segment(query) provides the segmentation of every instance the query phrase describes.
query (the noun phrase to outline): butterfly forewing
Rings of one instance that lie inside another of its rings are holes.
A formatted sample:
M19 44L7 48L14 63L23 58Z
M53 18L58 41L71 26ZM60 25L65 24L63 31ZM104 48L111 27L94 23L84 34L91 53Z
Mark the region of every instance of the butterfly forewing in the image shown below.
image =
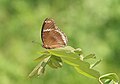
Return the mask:
M66 45L67 45L67 38L63 32L57 27L53 19L50 19L49 18L45 19L45 20L42 27L41 36L43 44L43 47L47 49L50 49L62 47Z

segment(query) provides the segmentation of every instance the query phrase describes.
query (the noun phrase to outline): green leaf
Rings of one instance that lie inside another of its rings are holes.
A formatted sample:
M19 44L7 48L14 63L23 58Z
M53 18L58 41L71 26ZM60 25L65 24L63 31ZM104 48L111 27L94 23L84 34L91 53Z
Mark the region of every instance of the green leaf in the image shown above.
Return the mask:
M74 58L74 59L69 58L65 57L62 57L62 60L67 61L69 61L66 63L71 64L73 64L73 66L81 66L89 68L90 66L90 64L79 59Z
M64 48L52 49L47 51L51 53L51 54L62 58L63 61L68 64L73 66L73 68L74 66L76 70L80 73L88 77L93 78L99 78L100 75L99 72L96 71L92 69L90 69L90 64L87 62L80 60L79 53L80 55L81 50L80 49L74 50L76 49L69 47L71 46L68 46ZM93 56L92 54L91 57Z
M103 84L107 81L105 80L109 80L108 79L113 81L114 83L112 84L118 84L119 83L119 79L118 76L114 73L110 73L103 75L99 77L99 80L101 84Z
M39 53L42 55L36 59L35 60L40 62L33 70L29 75L29 77L30 77L36 74L39 75L43 73L44 73L45 69L45 66L48 64L51 68L55 68L55 69L59 67L62 67L62 62L64 62L72 66L81 74L88 77L93 78L99 79L99 82L102 84L104 83L105 84L109 83L114 82L114 84L118 84L119 79L118 78L116 74L115 73L111 73L101 76L100 77L100 73L97 71L93 69L92 68L98 64L99 64L101 60L99 60L90 66L90 63L89 63L85 61L84 60L92 58L94 59L96 58L95 54L90 54L85 57L83 57L83 53L81 49L79 48L75 49L69 46L67 46L65 47L53 49L45 49L45 51Z
M37 72L38 77L39 75L44 74L45 70L45 67L39 67L38 71Z
M61 68L62 66L62 61L60 57L55 56L51 56L50 61L49 59L48 65L53 68Z
M52 57L56 60L60 62L62 62L62 59L60 57L52 55L51 57Z
M83 60L83 53L81 49L79 48L78 48L74 50L75 53L79 55L80 59Z
M112 80L108 79L106 79L104 84L109 84L113 81Z
M39 54L48 54L49 53L45 48L44 51L42 51L36 52Z
M96 61L95 63L90 66L90 68L93 68L101 62L101 60Z
M73 58L74 59L75 58L79 58L79 55L74 52L75 49L69 46L62 48L52 49L48 50L49 53L56 56L62 57Z
M42 55L34 60L35 61L39 61L40 62L51 55L47 54L42 54Z
M41 65L41 61L33 70L28 76L29 78L33 76L37 73L38 70Z
M64 61L65 62L68 64L69 64L75 67L76 70L81 74L91 78L99 78L100 75L99 72L96 71L92 69L90 69L90 64L81 60L77 59L73 59L67 58L63 57L65 58L62 58Z
M74 52L80 55L83 54L82 50L79 48L78 48L74 50Z
M50 56L46 58L39 63L33 70L29 75L28 77L30 78L31 77L37 74L37 75L41 75L39 74L44 73L45 67L47 63L49 60Z
M75 67L76 70L81 74L90 78L93 78L98 79L100 75L100 73L98 71L91 69L80 67Z
M40 67L38 68L37 72L37 76L38 76L44 73L45 71L45 67L47 63L46 62L42 62Z
M54 63L50 60L48 63L49 66L54 69L57 69L57 66L53 64Z
M95 59L96 58L95 54L90 54L86 56L82 59L86 60L84 59L91 59L89 58Z

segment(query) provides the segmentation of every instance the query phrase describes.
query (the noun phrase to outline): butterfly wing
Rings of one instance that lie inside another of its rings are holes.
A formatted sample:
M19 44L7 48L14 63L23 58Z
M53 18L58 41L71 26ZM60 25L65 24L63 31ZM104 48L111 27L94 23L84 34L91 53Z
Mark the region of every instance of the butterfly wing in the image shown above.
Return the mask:
M45 19L45 20L42 27L41 36L43 44L43 47L47 49L57 48L62 47L66 45L67 45L67 38L63 32L57 27L53 19L47 19L49 18Z

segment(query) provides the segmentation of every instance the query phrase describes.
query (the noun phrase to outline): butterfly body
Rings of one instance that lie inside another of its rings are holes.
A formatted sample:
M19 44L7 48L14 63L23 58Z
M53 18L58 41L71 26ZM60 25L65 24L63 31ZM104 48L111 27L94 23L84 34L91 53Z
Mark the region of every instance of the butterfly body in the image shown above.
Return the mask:
M43 44L43 47L47 49L50 49L63 47L67 45L67 38L63 32L57 27L53 19L46 18L44 22L42 27L41 36Z

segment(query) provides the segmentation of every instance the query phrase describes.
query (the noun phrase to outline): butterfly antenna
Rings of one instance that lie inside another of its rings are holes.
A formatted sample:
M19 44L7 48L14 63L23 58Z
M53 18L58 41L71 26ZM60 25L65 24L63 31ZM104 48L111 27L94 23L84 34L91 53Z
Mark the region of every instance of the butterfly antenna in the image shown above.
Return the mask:
M41 43L34 41L31 42L33 43L41 46Z

